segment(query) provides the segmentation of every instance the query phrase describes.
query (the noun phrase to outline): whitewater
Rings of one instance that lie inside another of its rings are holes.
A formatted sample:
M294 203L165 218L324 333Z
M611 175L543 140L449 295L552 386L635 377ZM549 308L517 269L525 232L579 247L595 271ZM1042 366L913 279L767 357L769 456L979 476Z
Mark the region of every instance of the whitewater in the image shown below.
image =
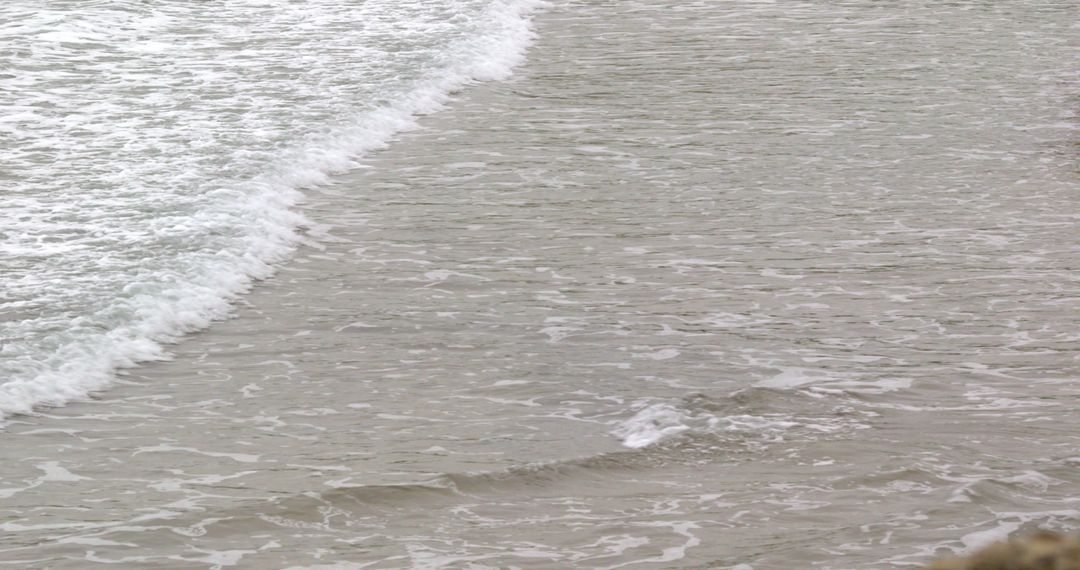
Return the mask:
M472 81L504 78L521 59L531 37L528 16L538 2L507 0L416 2L382 1L347 2L323 0L305 3L242 1L210 9L202 3L79 2L7 3L0 9L0 66L4 87L0 94L0 147L4 152L4 206L0 213L0 416L27 412L42 404L57 405L106 387L117 368L168 357L164 346L229 314L230 303L290 255L307 223L295 208L306 189L354 166L357 157L383 146L394 133L414 127L416 116L438 110L452 92Z

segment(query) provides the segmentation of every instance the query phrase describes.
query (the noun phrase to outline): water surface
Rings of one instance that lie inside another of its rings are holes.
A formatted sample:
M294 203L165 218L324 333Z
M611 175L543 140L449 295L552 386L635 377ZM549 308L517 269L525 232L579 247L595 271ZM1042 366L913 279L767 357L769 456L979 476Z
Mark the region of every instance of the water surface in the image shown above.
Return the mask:
M1079 278L1075 7L1068 2L924 3L578 1L554 4L535 21L539 35L526 63L507 81L469 87L444 111L360 161L360 169L307 192L308 234L293 258L240 302L235 317L171 347L175 359L130 370L92 401L9 418L0 472L6 515L0 557L16 567L305 568L900 568L1033 526L1077 530L1080 428L1076 414Z

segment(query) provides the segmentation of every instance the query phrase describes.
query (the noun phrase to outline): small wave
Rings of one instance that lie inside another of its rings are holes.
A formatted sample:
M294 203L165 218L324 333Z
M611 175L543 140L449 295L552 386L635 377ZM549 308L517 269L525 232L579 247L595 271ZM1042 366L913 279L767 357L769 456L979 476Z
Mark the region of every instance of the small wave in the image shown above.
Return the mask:
M788 437L801 433L822 435L858 426L850 416L851 408L807 393L769 388L752 387L738 390L718 400L699 394L692 394L675 403L663 402L639 405L633 416L617 423L611 432L627 448L640 449L687 436L742 437L769 439Z
M116 243L134 252L172 251L164 244L184 241L184 247L150 263L143 259L112 260L112 250L97 252L103 242L73 221L62 222L89 236L71 240L65 251L86 263L81 273L104 283L102 275L114 275L107 288L95 286L79 293L68 279L75 273L59 262L52 276L43 274L39 264L27 262L24 278L10 278L8 295L0 295L0 310L23 315L19 319L0 317L0 420L11 414L32 412L37 405L61 405L107 387L117 369L168 357L164 345L226 316L237 297L247 292L255 281L272 275L275 264L288 258L300 239L297 231L308 223L294 208L303 200L303 188L326 183L331 175L351 168L354 158L385 146L394 134L415 127L417 117L440 109L454 92L474 81L505 79L522 60L533 36L529 15L543 3L538 0L493 0L470 28L441 52L441 58L382 102L336 122L336 126L318 135L309 133L269 151L237 149L244 156L262 153L273 158L262 172L193 197L167 194L156 197L197 203L196 211L172 212L169 217L142 203L150 200L142 186L155 183L128 172L110 173L110 184L128 184L122 207L155 210L137 213L150 221ZM47 235L65 228L49 226L58 218L32 196L12 205L46 213L17 227L15 218L0 235L13 254L40 256L41 244L59 238ZM45 35L36 39L49 43L50 57L67 57L68 39ZM71 216L109 220L114 210L91 216L72 208ZM207 163L217 157L175 157L171 160ZM221 168L246 172L252 167L223 164ZM72 66L88 56L75 52ZM41 168L29 158L25 162L26 169ZM43 312L50 306L49 316L21 318ZM175 180L188 181L191 173L183 173ZM59 300L73 300L71 307L61 306ZM97 235L111 229L96 228Z
M444 473L419 482L394 484L344 485L316 491L312 489L271 497L217 501L211 509L202 508L198 500L179 502L154 513L141 513L129 520L118 520L77 529L56 538L71 542L82 540L126 540L127 533L162 532L163 541L183 541L208 534L212 525L215 540L248 539L252 533L277 531L283 528L325 531L348 525L345 521L354 516L369 517L383 512L397 516L404 512L436 508L453 508L460 505L519 500L523 497L564 496L569 486L579 493L587 487L600 492L622 492L623 485L613 483L634 477L644 469L661 468L680 462L699 464L699 459L685 454L682 445L667 447L661 445L638 450L618 451L560 461L522 465L495 472L463 473Z
M648 406L637 412L634 416L618 425L612 433L621 439L625 447L636 449L648 446L670 437L689 431L697 425L699 430L713 427L719 422L719 418L706 414L696 414L676 407L670 404L661 403Z

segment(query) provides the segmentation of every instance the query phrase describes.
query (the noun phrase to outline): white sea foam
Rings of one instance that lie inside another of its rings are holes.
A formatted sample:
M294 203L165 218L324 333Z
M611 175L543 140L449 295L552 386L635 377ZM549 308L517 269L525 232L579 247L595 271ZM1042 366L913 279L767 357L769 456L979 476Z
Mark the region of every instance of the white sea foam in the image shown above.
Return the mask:
M417 116L440 109L451 93L476 80L504 79L521 60L532 35L528 16L539 0L449 0L441 2L374 1L346 7L327 1L279 5L269 12L258 2L238 2L209 11L199 4L161 8L91 3L40 9L9 5L0 9L0 43L13 47L0 63L17 74L0 98L8 112L0 121L8 192L0 225L5 281L0 300L0 416L31 411L38 404L58 405L107 386L116 369L168 356L162 345L227 315L232 301L291 254L305 220L295 209L303 188L327 182L331 174L349 169L356 157L384 146L395 133L414 127Z
M645 447L656 443L664 439L684 432L691 429L690 424L693 420L692 414L668 404L654 404L640 410L635 415L616 426L612 433L621 439L624 446L635 449Z
M800 429L816 434L828 433L857 426L853 423L822 418L799 418L786 414L718 413L706 406L701 408L690 401L676 405L669 403L654 403L638 408L635 414L629 418L616 423L610 433L620 439L624 446L633 449L639 449L670 440L684 434L711 434L715 435L730 434L737 437L759 438L768 441L780 439L793 430Z

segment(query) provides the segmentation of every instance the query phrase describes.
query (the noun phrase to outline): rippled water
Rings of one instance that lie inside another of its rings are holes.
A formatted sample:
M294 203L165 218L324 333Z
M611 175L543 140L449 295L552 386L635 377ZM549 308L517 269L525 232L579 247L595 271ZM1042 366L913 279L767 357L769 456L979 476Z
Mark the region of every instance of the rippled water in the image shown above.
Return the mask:
M325 182L329 173L348 169L357 155L381 146L389 135L412 125L412 114L436 110L447 94L472 79L504 77L530 37L524 16L532 0L285 2L240 1L212 9L199 2L148 3L74 0L8 4L0 10L0 68L4 73L2 136L5 204L0 232L4 289L0 294L0 416L44 403L61 403L106 385L114 368L161 357L159 341L170 341L227 314L229 301L291 252L302 217L289 209L301 199L297 189Z
M599 2L580 0L555 4L536 19L537 42L511 80L471 87L458 100L330 184L310 189L303 210L309 231L292 259L241 301L235 316L173 346L174 360L128 370L94 400L9 418L3 445L0 563L16 567L485 568L898 568L1031 526L1080 529L1080 422L1077 418L1080 276L1077 146L1077 13L1070 2L924 3Z

